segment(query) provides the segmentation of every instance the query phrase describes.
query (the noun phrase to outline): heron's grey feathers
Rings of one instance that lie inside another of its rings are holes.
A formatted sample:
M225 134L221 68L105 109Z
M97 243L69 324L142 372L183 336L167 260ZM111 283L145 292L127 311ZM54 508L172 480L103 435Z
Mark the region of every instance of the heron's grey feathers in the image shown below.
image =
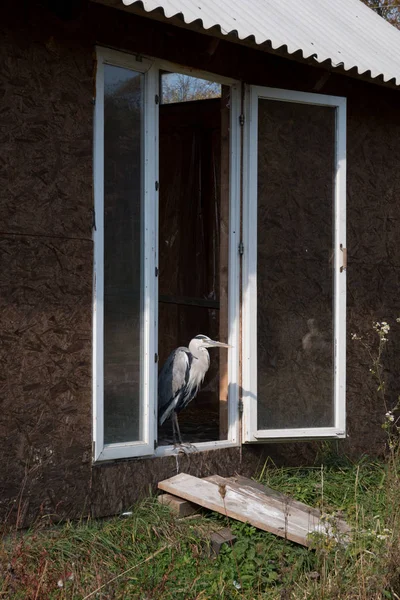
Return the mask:
M179 347L170 354L159 374L158 383L158 414L160 425L169 417L172 411L176 409L188 383L192 356L188 348L184 347Z
M174 413L176 418L177 413L184 409L197 394L210 365L210 359L207 348L212 347L230 347L226 344L212 340L207 336L199 334L189 342L189 348L180 347L171 353L160 372L158 382L158 417L160 425Z

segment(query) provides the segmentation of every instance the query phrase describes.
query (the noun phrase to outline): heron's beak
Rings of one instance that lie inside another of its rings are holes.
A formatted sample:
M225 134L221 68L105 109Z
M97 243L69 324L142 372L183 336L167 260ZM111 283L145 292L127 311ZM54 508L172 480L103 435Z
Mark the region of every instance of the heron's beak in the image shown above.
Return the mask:
M232 348L230 347L233 347L229 345L218 341L210 340L210 342L208 342L208 346L211 347Z

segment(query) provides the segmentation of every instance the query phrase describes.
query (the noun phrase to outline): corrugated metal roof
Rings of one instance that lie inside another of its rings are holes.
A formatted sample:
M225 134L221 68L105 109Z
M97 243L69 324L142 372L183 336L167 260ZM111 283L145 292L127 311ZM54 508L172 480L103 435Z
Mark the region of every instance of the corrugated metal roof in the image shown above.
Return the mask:
M199 21L205 30L215 27L219 28L222 34L236 37L242 40L252 39L258 45L269 42L274 50L284 49L289 55L300 51L304 58L311 58L320 63L328 60L335 67L343 67L346 71L355 67L360 75L365 74L373 78L381 76L385 83L391 80L400 86L400 31L395 28L358 0L139 0L122 0L124 5L128 6L140 3L147 12L162 8L166 18L180 16L187 25Z

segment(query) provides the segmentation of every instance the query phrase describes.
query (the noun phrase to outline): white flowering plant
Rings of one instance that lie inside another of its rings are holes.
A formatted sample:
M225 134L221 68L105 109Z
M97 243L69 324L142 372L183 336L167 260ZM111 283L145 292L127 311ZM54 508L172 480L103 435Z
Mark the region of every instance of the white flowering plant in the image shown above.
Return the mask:
M351 333L351 339L360 342L369 354L371 361L371 366L369 370L377 385L377 392L381 396L385 409L385 415L382 427L389 434L389 447L392 452L399 444L400 424L399 425L400 417L399 413L400 409L400 396L398 396L398 402L394 407L389 408L387 403L385 382L382 358L384 352L389 338L391 327L387 320L375 321L373 324L373 329L378 336L378 346L377 350L373 351L370 344L361 336L356 333ZM400 323L400 317L398 317L395 322Z

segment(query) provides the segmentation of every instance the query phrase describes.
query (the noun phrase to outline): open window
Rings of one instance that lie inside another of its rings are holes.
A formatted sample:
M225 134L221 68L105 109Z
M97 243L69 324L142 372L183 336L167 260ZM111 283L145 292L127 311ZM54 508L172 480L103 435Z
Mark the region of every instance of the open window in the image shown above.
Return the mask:
M188 344L197 334L205 334L213 339L232 343L232 351L210 349L210 367L198 395L179 416L180 429L184 440L200 448L237 438L238 420L233 407L237 407L235 382L237 371L233 369L232 357L237 356L236 320L230 311L229 294L234 302L236 288L233 261L237 259L237 252L230 256L230 246L235 239L235 211L232 200L237 199L235 195L236 181L231 178L232 160L238 153L231 132L232 115L237 99L231 85L183 73L161 70L160 75L159 139L159 285L158 340L160 368L174 348ZM157 430L158 454L165 453L173 442L172 422L168 420Z
M345 99L335 97L256 87L248 89L246 144L245 153L247 160L244 215L243 329L244 336L243 371L244 441L254 442L284 439L344 437L345 433L345 281L346 253L345 230Z
M157 374L170 352L200 334L231 344L229 352L210 349L211 365L199 394L180 415L181 436L200 450L239 444L240 421L239 398L243 399L242 440L249 443L283 439L332 438L345 436L345 98L255 87L248 88L243 112L241 89L235 82L166 63L99 48L96 85L94 157L95 226L94 329L93 359L94 373L94 459L100 460L168 454L173 451L171 423L157 424ZM240 262L242 258L242 303L240 307ZM243 244L240 237L242 208ZM238 374L241 353L242 377Z
M211 365L199 394L179 416L182 438L199 449L238 443L238 378L239 334L238 319L239 273L237 248L239 227L239 115L240 94L234 82L181 70L167 63L140 58L107 49L98 49L95 118L95 211L94 400L94 418L95 460L167 454L173 450L170 420L158 428L157 409L157 378L159 370L171 351L180 346L188 346L191 339L200 333L232 345L229 351L210 350Z

